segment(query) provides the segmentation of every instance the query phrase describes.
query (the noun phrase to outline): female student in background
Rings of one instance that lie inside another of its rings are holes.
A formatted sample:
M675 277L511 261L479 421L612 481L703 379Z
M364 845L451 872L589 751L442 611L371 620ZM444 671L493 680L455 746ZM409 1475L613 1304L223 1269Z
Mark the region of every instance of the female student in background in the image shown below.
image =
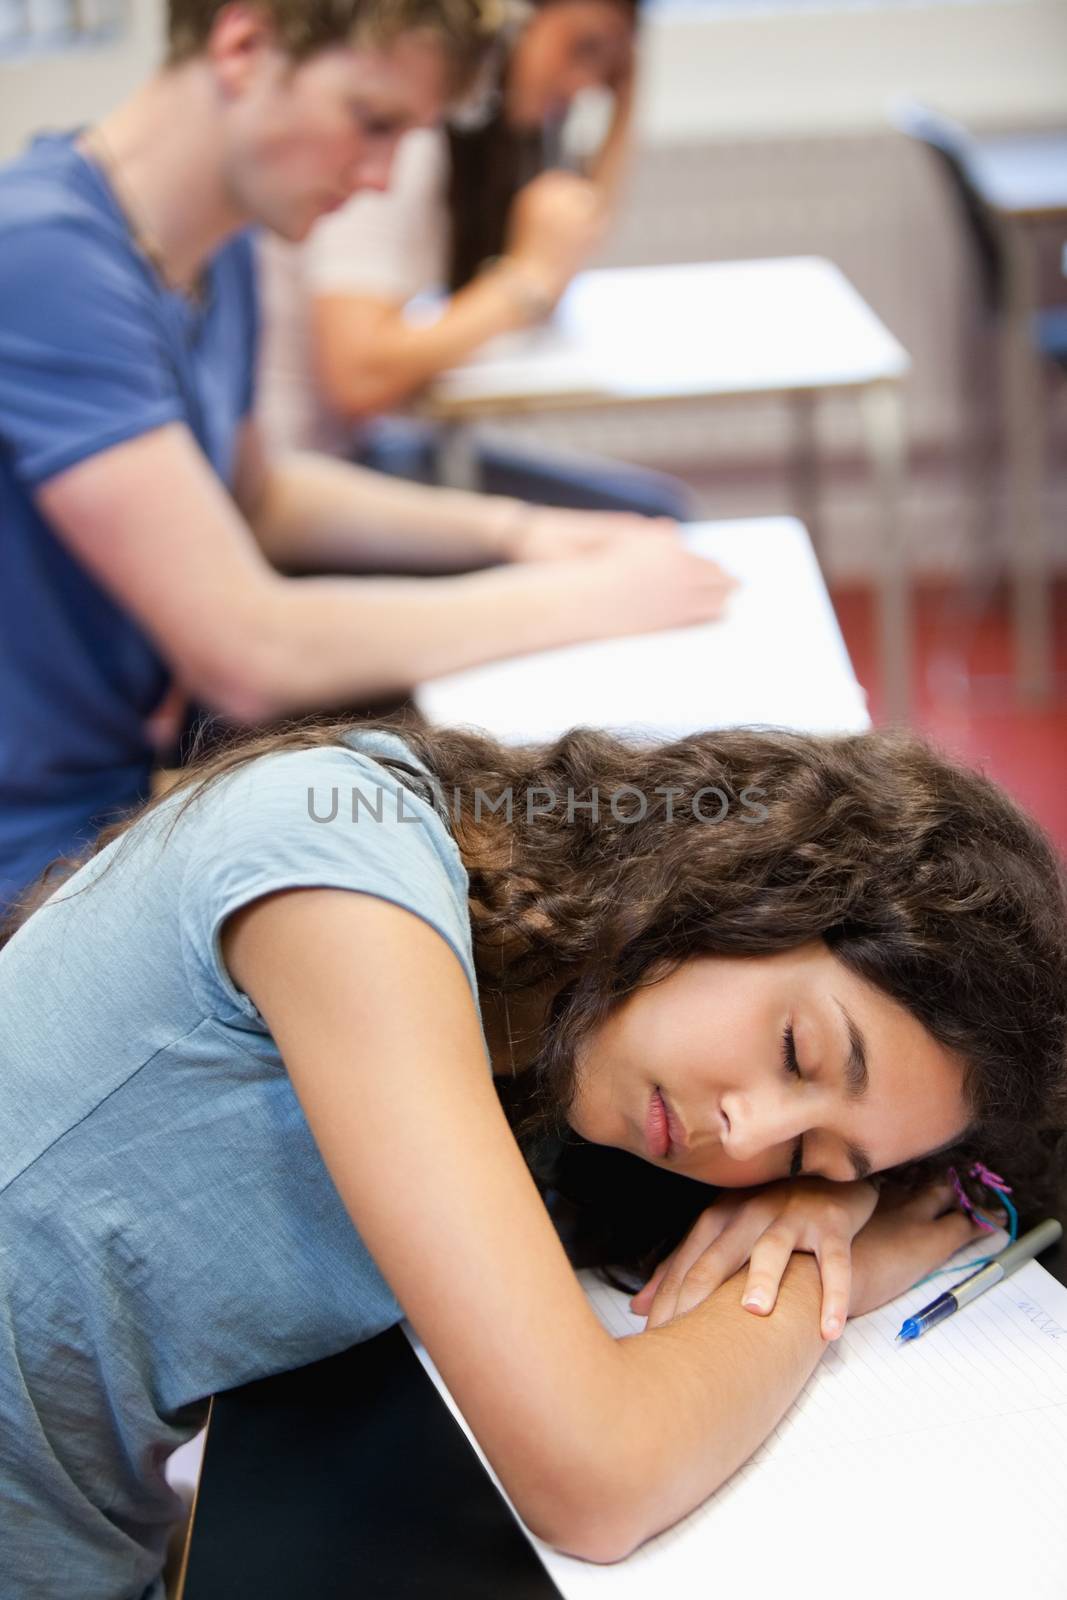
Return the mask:
M360 195L322 222L299 248L264 238L261 251L266 312L261 377L265 426L274 443L348 452L356 442L361 460L405 476L435 481L434 431L412 422L359 426L403 406L439 373L465 360L490 338L542 321L599 244L616 208L630 141L634 85L636 9L635 0L538 0L522 5L490 114L448 127L418 129L403 139L386 193ZM483 488L551 504L685 516L688 507L683 486L657 473L484 442L480 462ZM582 89L610 88L615 106L608 131L585 176L553 167L565 113ZM409 321L404 308L418 293L447 287L450 293L436 321Z
M514 500L426 489L323 457L265 452L254 411L258 315L248 225L257 222L294 239L363 184L384 184L400 133L436 116L485 50L487 24L477 0L170 0L167 64L92 129L45 136L0 171L0 871L0 907L56 856L83 848L100 827L147 796L152 769L188 698L235 722L254 723L406 693L424 679L498 657L583 639L705 621L719 614L728 585L719 569L683 548L669 525L524 507Z
M0 1492L6 1505L0 1559L9 1600L157 1598L164 1542L178 1503L162 1477L165 1457L203 1422L208 1394L338 1352L409 1315L526 1523L553 1544L597 1562L617 1559L711 1494L767 1436L845 1321L895 1296L977 1234L944 1185L916 1184L978 1154L1024 1184L1062 1125L1067 1008L1067 910L1057 858L1041 833L993 784L906 738L716 731L657 745L579 728L550 745L507 748L474 731L401 729L304 724L215 753L63 881L45 880L0 956L0 1238ZM570 1255L644 1275L694 1224L684 1268L657 1283L646 1333L615 1344L583 1297L538 1188L568 1198ZM718 1187L734 1189L717 1239L700 1216ZM561 1136L593 1161L587 1172L551 1158ZM870 1175L896 1171L902 1181L880 1198Z

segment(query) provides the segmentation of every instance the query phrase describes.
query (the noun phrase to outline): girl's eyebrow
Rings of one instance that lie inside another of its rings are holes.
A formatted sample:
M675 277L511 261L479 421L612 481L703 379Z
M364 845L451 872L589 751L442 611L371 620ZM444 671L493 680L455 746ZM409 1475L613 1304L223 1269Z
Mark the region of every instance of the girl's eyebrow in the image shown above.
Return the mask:
M865 1040L859 1028L842 1003L832 996L845 1021L849 1042L849 1051L844 1066L844 1078L846 1098L852 1101L864 1100L869 1088L869 1075Z

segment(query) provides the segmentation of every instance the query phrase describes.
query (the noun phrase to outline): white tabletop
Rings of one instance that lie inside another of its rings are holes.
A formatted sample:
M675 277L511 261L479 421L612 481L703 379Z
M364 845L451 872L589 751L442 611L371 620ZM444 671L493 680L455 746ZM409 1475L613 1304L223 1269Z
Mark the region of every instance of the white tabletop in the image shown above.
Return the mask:
M415 698L424 714L435 724L479 726L505 742L549 740L578 723L676 737L711 727L762 724L815 732L861 731L870 726L864 693L857 682L807 534L801 522L785 517L691 525L683 535L692 548L716 560L742 581L719 622L543 652L456 674L422 685Z
M977 138L970 141L966 161L970 179L986 204L1006 217L1055 220L1067 217L1067 131Z
M910 366L906 352L836 266L824 259L804 257L584 272L573 281L551 322L538 330L495 339L467 364L444 375L430 391L423 408L438 417L581 404L609 404L856 386L901 378Z

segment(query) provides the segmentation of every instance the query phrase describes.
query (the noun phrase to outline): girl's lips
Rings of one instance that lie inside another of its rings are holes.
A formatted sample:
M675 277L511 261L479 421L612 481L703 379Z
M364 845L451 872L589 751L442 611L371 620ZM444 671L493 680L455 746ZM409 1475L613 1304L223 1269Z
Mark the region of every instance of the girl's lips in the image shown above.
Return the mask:
M677 1150L685 1150L689 1144L686 1130L658 1086L653 1089L646 1115L645 1133L647 1146L653 1159L660 1160L666 1159Z
M687 1132L672 1105L660 1091L660 1095L666 1111L672 1154L674 1150L687 1151L689 1142Z
M670 1149L671 1141L666 1107L658 1088L654 1088L649 1103L646 1115L645 1134L647 1147L651 1158L657 1160L665 1159Z

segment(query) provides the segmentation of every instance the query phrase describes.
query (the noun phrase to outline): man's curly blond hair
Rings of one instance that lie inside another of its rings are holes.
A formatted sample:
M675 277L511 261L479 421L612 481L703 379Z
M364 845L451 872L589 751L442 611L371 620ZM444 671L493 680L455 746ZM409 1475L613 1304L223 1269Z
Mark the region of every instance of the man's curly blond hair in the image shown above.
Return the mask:
M257 0L258 8L268 16L285 51L297 61L336 44L388 45L402 35L418 32L436 36L444 47L457 93L469 85L505 21L505 0ZM197 55L204 48L216 20L233 0L168 0L168 65L177 65Z

